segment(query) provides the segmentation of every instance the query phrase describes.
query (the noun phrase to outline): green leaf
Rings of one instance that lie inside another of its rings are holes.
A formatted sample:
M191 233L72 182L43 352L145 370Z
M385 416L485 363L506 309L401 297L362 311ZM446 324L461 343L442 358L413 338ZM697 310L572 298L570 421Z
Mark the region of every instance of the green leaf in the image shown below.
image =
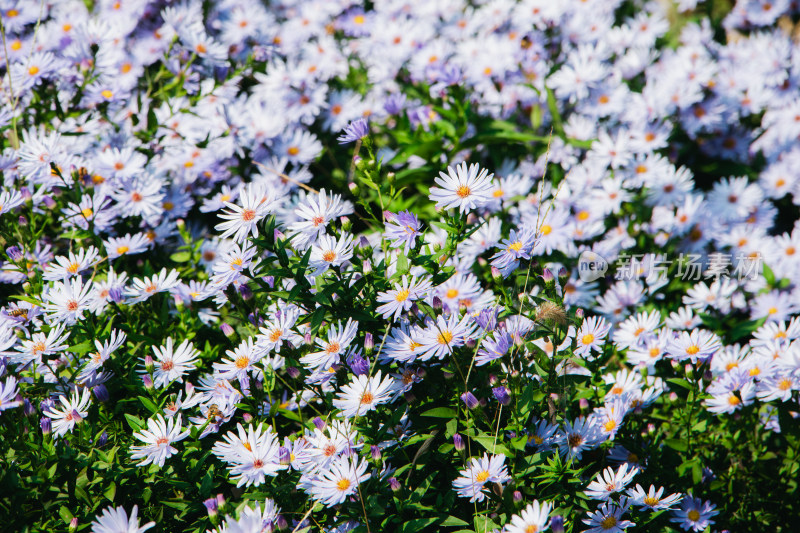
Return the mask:
M464 526L468 526L469 523L461 519L454 516L449 516L439 525L442 526L449 527Z
M112 481L110 485L103 493L103 494L108 500L113 502L116 492L116 484Z
M406 533L425 531L428 526L430 526L439 521L439 517L434 517L428 518L417 519L406 521L401 525L398 531Z
M437 407L439 408L434 408L421 413L421 416L429 417L442 418L457 418L457 413L454 409L447 407Z
M124 415L130 426L134 431L139 431L144 426L144 422L140 418L135 416L128 413Z
M670 378L666 380L667 382L691 391L695 388L686 380L681 378Z
M155 414L159 412L160 410L156 404L151 400L143 396L139 396L138 398L145 408L147 408L151 413Z
M500 443L500 439L490 435L483 434L472 437L472 438L492 454L502 454L512 458L515 456L515 453L510 451L506 446Z
M66 524L69 524L73 517L73 516L67 507L66 507L62 505L59 509L59 514Z
M677 451L682 452L686 452L688 449L688 444L685 440L681 439L665 439L664 442L665 445Z
M183 251L179 252L170 255L170 259L174 262L179 263L183 263L191 261L191 253L187 251Z

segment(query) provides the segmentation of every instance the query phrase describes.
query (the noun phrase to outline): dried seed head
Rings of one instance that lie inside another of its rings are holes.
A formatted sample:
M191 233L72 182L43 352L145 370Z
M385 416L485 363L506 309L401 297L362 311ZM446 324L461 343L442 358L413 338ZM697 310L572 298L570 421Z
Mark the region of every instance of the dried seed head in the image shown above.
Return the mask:
M536 310L536 321L552 320L561 325L565 324L567 320L567 315L564 309L560 306L552 302L543 302Z

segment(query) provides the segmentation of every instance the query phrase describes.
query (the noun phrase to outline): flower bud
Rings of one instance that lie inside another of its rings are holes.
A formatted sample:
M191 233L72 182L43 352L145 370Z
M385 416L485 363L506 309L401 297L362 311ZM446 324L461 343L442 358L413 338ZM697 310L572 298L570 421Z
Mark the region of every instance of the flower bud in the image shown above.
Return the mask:
M542 276L544 280L546 285L549 287L553 285L554 283L554 276L552 272L549 268L545 268Z
M229 338L233 337L235 334L235 332L232 326L227 323L223 322L220 327L221 331Z
M497 267L493 266L491 268L491 275L494 281L498 283L502 283L503 277L501 272Z
M372 265L371 261L367 260L364 260L362 266L362 273L365 275L372 273Z
M208 516L212 518L216 516L218 512L218 502L216 498L207 498L203 503L207 510Z
M341 216L340 219L341 226L343 231L346 232L350 232L352 229L352 221L346 216Z
M575 310L575 316L580 319L584 318L584 310L581 308L579 308Z
M376 461L380 460L382 455L381 452L380 448L376 445L371 445L370 450L371 458Z
M225 507L226 503L226 501L223 494L219 493L218 493L216 497L218 508L221 509Z
M553 533L564 533L565 529L563 516L553 516L550 522L550 528Z
M374 349L374 341L372 333L368 332L365 334L364 347L365 352L368 356L372 354Z
M45 206L49 209L52 209L56 204L55 200L52 197L48 196L44 196L43 198L43 202Z
M326 424L324 420L323 420L319 417L315 417L313 420L315 427L321 431L326 427Z
M146 355L144 359L145 368L148 373L152 373L154 370L154 362L151 355Z
M283 530L288 528L288 523L286 519L283 515L279 515L276 519L276 526L279 530Z
M69 527L69 533L73 533L77 531L78 523L78 519L77 517L73 517L70 522Z
M496 387L492 389L493 394L496 399L503 405L509 405L511 402L511 398L508 389L504 386L499 386L501 387Z
M25 416L32 416L36 414L36 409L34 405L26 398L23 401L23 412Z
M479 402L472 392L466 391L468 392L463 393L460 397L468 409L473 409L478 406Z
M390 171L390 172L387 173L386 178L386 182L390 184L391 184L395 181L395 177L396 177L395 173Z
M241 284L238 289L241 296L244 301L249 301L253 296L253 292L251 288L247 285L245 284Z
M148 375L147 374L142 377L143 384L146 390L151 391L154 389L154 386L152 378Z
M589 409L589 404L588 399L584 398L580 398L582 399L579 399L579 407L581 411L585 411Z
M565 267L562 266L559 270L558 275L560 283L564 283L568 280L569 276L569 274Z
M350 191L354 196L359 194L358 193L359 189L357 184L355 182L351 182L347 184Z
M454 447L456 451L462 451L465 449L465 445L462 436L457 433L453 435Z
M523 497L522 493L519 491L514 491L513 494L513 501L516 503L518 503L522 501Z
M443 305L442 301L438 296L434 296L432 300L432 305L433 309L437 311L441 311L443 309Z
M109 393L105 385L101 383L95 386L92 391L97 400L101 402L105 402L109 400Z
M289 465L291 462L291 452L287 447L281 446L279 449L279 459L281 465Z
M488 380L488 382L490 386L494 387L499 381L496 375L494 374L490 374Z
M243 413L243 421L246 423L250 423L253 419L253 415L249 413Z
M400 482L398 481L396 477L391 477L389 480L389 485L392 491L396 492L400 490L401 488Z
M12 262L18 262L23 258L23 254L21 248L17 246L10 246L5 250L8 256Z
M295 367L288 367L287 369L287 373L292 379L296 379L299 377L301 373L299 369Z
M105 430L100 436L98 439L97 443L97 447L101 447L105 445L108 441L108 434Z
M52 429L52 420L48 417L42 417L40 420L40 425L43 435L47 435L51 433Z

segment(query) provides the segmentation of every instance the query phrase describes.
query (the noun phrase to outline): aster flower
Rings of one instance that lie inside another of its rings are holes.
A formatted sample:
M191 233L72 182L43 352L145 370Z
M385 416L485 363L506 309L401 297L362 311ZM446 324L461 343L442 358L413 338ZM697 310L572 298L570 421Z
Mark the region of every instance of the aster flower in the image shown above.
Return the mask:
M129 299L127 303L132 304L144 301L148 299L156 293L167 291L177 286L179 282L178 275L178 271L164 268L159 273L152 276L141 279L137 278L133 279L132 285L125 290L125 294Z
M348 497L357 493L359 485L371 477L366 471L368 466L367 462L356 457L340 457L334 460L328 469L321 471L318 478L313 483L310 490L312 497L329 507L343 503Z
M353 236L348 233L343 233L339 239L326 235L319 238L316 244L312 246L309 266L315 270L313 275L317 276L325 272L328 268L338 266L351 258L353 254Z
M383 213L386 219L384 237L390 241L390 245L394 248L402 248L406 255L416 244L416 237L423 235L419 230L421 226L418 218L411 211L406 210L396 214L389 212Z
M342 135L337 139L340 144L345 144L359 140L365 137L369 134L369 125L367 120L362 117L351 122L344 130Z
M690 332L680 332L676 338L670 342L667 348L668 355L672 358L681 361L686 359L690 359L694 365L699 359L705 360L712 356L721 346L721 342L718 336L710 331L699 329L694 329Z
M151 243L145 234L139 233L134 235L128 234L122 237L112 237L103 243L107 253L108 259L114 259L124 255L130 255L142 253L150 247Z
M608 467L602 472L587 486L586 495L594 499L605 500L609 500L612 494L622 491L632 480L635 475L639 473L639 469L635 467L629 468L628 464L624 463L615 472L613 468Z
M619 533L630 527L635 526L635 523L622 519L622 514L626 512L628 508L628 504L626 499L623 495L620 499L620 505L607 502L602 503L595 512L588 512L589 518L581 521L591 527L583 533Z
M591 416L587 418L581 416L573 421L566 421L564 431L558 434L557 441L560 454L564 457L580 460L583 451L596 447L601 441L600 433L596 423L596 419Z
M602 352L602 343L609 331L611 326L605 322L605 318L591 317L587 317L576 333L577 343L577 347L574 353L582 356L587 359L593 359L592 352Z
M380 404L389 402L393 396L395 385L394 379L388 375L381 381L381 372L379 369L374 377L363 375L355 376L351 383L343 386L337 398L333 400L333 405L342 411L342 415L347 418L361 416L374 409Z
M673 510L670 521L677 524L684 530L698 532L704 531L715 522L711 518L719 513L710 501L706 501L690 496L683 498L681 509Z
M296 306L290 305L285 305L263 323L256 338L256 344L266 352L274 351L280 353L282 345L286 342L289 346L296 347L302 342L303 338L292 330L296 323L300 314L300 310Z
M116 508L110 507L106 508L101 515L97 517L92 523L92 528L91 533L142 533L156 525L152 521L140 526L138 516L138 507L134 505L129 517L124 508L121 506Z
M462 214L470 210L479 208L487 204L491 199L493 174L488 174L488 170L482 168L476 163L468 167L465 161L455 168L447 167L448 174L441 173L434 181L441 187L431 187L429 199L436 202L436 207L446 209L457 207Z
M85 270L91 267L98 255L98 251L93 245L86 249L80 249L76 255L70 251L68 257L58 256L54 258L55 264L48 265L43 275L43 279L52 281L59 280L65 281L72 276L76 276Z
M460 471L459 477L454 480L453 486L459 497L470 498L470 502L482 502L485 498L483 490L486 483L497 483L501 484L505 483L511 479L505 465L505 456L499 455L488 456L485 452L482 458L472 458L470 465L467 469Z
M61 403L60 408L54 407L44 412L45 416L53 420L52 424L54 437L60 437L72 431L76 424L83 420L88 414L88 408L91 402L90 390L85 387L79 397L77 386L69 399L63 395L58 398Z
M452 354L454 348L464 345L472 336L476 328L468 315L461 318L455 313L446 318L442 316L437 317L436 321L430 323L423 333L420 341L422 345L422 352L417 358L423 362L435 357L442 359L447 355Z
M257 223L274 210L276 198L272 197L261 188L252 185L241 193L237 205L226 201L225 205L228 209L222 212L219 216L226 221L215 226L215 230L222 231L221 238L230 237L237 243L241 243L247 238L248 234L254 237L258 235Z
M541 533L545 531L549 528L549 515L552 508L551 504L547 502L540 504L538 500L535 500L518 514L511 517L510 521L503 529L503 533Z
M657 488L652 484L646 493L642 486L637 484L635 488L628 489L626 493L631 504L652 510L656 510L671 509L673 505L679 502L684 497L680 494L673 494L662 497L665 489L662 487Z
M304 364L308 368L316 370L327 370L334 364L339 362L343 353L344 353L355 338L358 330L358 322L348 318L347 322L343 327L340 320L336 325L331 325L327 333L327 340L317 339L316 343L322 350L314 353L308 354L300 358L300 362Z
M22 195L17 191L2 191L0 194L0 215L8 213L23 203Z
M45 296L45 311L49 320L71 325L83 318L84 311L88 310L91 299L92 282L90 281L84 284L80 277L76 277L69 283L55 282L50 290Z
M0 383L0 412L17 407L23 403L15 398L19 393L17 387L17 379L13 376L8 376L5 381L5 383Z
M266 352L261 348L255 346L253 337L249 337L243 341L233 350L226 351L226 358L220 363L214 363L213 368L221 378L230 380L235 379L243 379L247 377L249 373L255 370L255 364L265 356Z
M500 244L501 251L492 256L491 261L491 265L497 268L505 279L518 267L521 259L529 259L536 243L536 232L524 227L520 232L512 230L508 239L507 239Z
M387 302L375 309L386 319L393 315L396 322L401 314L407 312L411 307L414 301L426 296L431 287L431 282L425 279L418 281L413 275L410 280L404 274L399 284L389 291L378 293L377 298L378 302Z
M342 201L341 195L332 195L322 188L317 196L308 195L293 212L299 220L290 224L289 229L295 233L292 238L292 245L299 250L306 250L308 246L324 235L329 222L352 211L347 203Z
M279 442L271 427L262 425L254 426L250 424L246 430L241 424L237 424L237 432L228 432L223 439L215 444L212 451L220 460L228 464L232 479L236 480L238 487L244 486L259 485L265 483L267 476L273 477L288 467L281 464L279 456Z
M142 459L136 466L145 466L151 464L163 467L166 459L177 453L177 449L173 447L172 443L182 440L190 434L189 429L182 431L181 415L166 419L160 413L155 417L147 420L147 429L132 434L136 438L146 444L131 446L131 458L135 460Z
M153 374L154 384L157 388L165 387L174 381L182 382L184 373L194 369L198 357L200 353L192 344L189 340L184 340L179 346L175 347L172 337L168 337L164 346L159 347L153 346L155 369Z

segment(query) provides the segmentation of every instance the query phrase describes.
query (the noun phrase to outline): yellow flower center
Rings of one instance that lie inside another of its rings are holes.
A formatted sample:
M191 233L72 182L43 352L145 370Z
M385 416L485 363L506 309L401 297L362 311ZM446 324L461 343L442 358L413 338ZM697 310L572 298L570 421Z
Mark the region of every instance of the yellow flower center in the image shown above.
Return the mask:
M106 89L106 90L101 91L101 95L106 99L111 99L113 96L113 92L110 90Z
M245 356L241 356L236 359L235 364L236 367L241 370L242 369L246 368L249 364L249 360L250 359Z
M446 297L449 299L453 299L457 297L459 293L458 289L452 288L446 292Z
M592 343L594 339L595 338L593 334L589 333L589 334L584 335L581 340L584 345L588 345Z
M476 481L483 483L484 482L489 478L489 472L485 470L483 470L476 475Z
M343 479L339 480L336 486L339 491L345 491L349 489L351 485L351 484L350 480L346 479Z
M374 399L374 395L370 392L366 392L362 395L360 403L363 405L370 405L373 403Z
M33 65L35 66L31 66L28 70L29 75L33 76L37 74L40 70L38 67L38 66Z
M608 530L611 529L617 525L617 521L615 517L613 516L608 516L603 519L603 520L600 525L604 530Z
M329 262L333 262L336 258L336 254L333 250L329 250L325 252L324 252L322 257L324 261Z
M124 245L120 246L116 250L119 255L122 255L129 251L129 247Z
M733 394L729 397L728 402L731 406L735 406L740 404L741 400Z
M654 497L648 497L650 496L643 498L643 502L647 505L652 507L659 503L659 499Z
M513 251L518 252L521 250L522 246L522 242L520 241L516 241L508 246L508 249Z
M453 333L449 331L444 331L437 336L437 339L438 343L443 345L447 345L452 341L453 337Z
M402 302L409 298L410 292L408 289L403 289L399 291L398 291L395 297L396 301L401 302Z
M287 153L292 156L294 156L298 155L300 150L299 149L298 147L293 146L288 148Z
M612 431L616 428L617 424L614 420L609 420L604 424L604 428L607 432L611 432Z
M549 235L552 231L552 227L549 225L543 225L540 229L541 233L544 235Z
M699 347L696 345L691 345L686 349L686 353L690 355L696 355L699 351Z
M461 198L465 198L471 194L471 190L468 186L464 185L461 185L456 191L457 196Z
M85 208L81 210L81 212L85 219L86 218L90 218L93 214L93 210L90 208Z
M699 520L701 515L699 511L694 509L687 513L687 517L692 521L695 522Z

